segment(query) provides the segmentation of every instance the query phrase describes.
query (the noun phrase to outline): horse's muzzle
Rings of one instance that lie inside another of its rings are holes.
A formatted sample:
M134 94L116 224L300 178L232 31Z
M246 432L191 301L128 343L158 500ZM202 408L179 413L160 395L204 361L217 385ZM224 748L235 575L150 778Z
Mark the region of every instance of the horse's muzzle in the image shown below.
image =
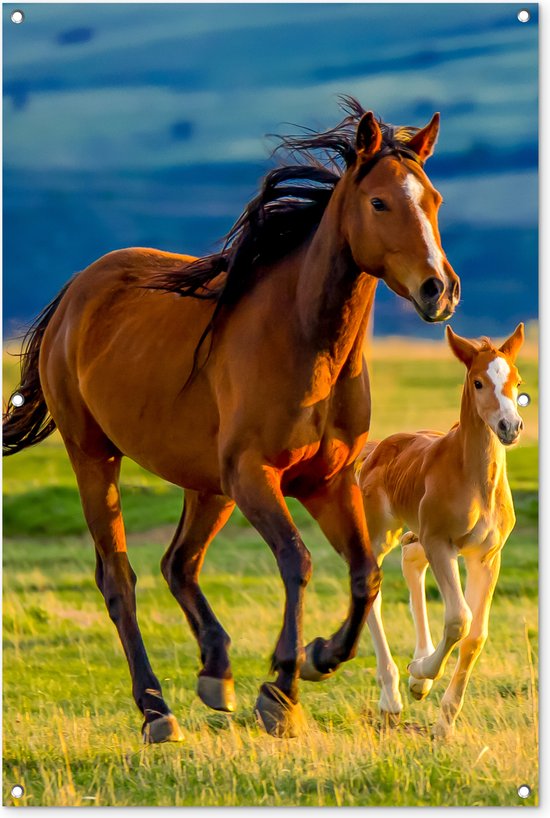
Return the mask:
M447 284L440 278L433 276L426 279L419 288L417 296L411 298L415 308L424 321L431 323L444 321L453 315L460 298L460 287L459 280L455 275Z
M419 303L416 299L411 297L411 300L417 312L425 322L432 323L444 321L452 316L457 305L446 299L443 299L434 303Z

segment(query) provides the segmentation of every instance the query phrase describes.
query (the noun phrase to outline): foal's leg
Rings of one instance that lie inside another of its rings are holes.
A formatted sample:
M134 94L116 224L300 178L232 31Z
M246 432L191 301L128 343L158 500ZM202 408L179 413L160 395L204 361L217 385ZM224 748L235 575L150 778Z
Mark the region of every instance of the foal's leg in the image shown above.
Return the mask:
M444 540L430 540L424 537L423 543L426 554L444 600L445 611L444 634L434 652L427 656L413 660L408 667L410 674L416 678L437 680L442 676L449 656L456 645L469 631L472 618L471 612L464 598L461 587L456 549Z
M473 613L472 625L468 634L461 642L459 648L459 657L453 676L441 702L441 709L439 717L434 728L434 734L438 737L444 738L452 733L455 721L462 708L467 685L476 661L480 654L487 638L490 607L500 568L501 556L500 551L485 563L476 555L466 559L467 572L466 599Z
M351 597L348 615L342 625L328 640L319 637L306 646L306 660L302 666L301 677L306 680L317 681L327 677L342 663L356 656L358 642L366 618L379 591L381 576L370 542L365 521L363 502L360 489L353 475L353 470L349 469L339 475L328 485L314 495L299 499L317 521L328 540L348 563L350 576Z
M85 517L95 543L96 553L96 582L104 597L109 614L115 624L127 658L132 679L134 700L146 719L142 729L145 742L178 741L183 738L176 720L163 698L160 683L152 671L137 622L135 592L136 577L128 560L119 491L120 456L113 456L103 459L94 459L84 454L78 446L65 442L78 482Z
M409 590L411 611L415 627L416 642L414 654L414 659L422 658L433 654L435 649L431 637L426 607L425 584L425 578L428 561L423 548L418 539L412 532L408 532L402 539L402 571ZM425 699L432 687L433 683L431 679L416 679L412 674L409 678L409 688L414 698L418 700Z
M227 521L235 506L234 502L226 497L186 490L184 508L181 519L171 544L161 562L162 571L172 592L182 608L199 645L203 667L199 673L198 694L204 703L216 710L232 712L236 705L234 686L228 653L230 639L217 619L200 589L198 579L208 545Z
M303 659L302 636L303 602L304 592L311 575L311 558L290 515L281 491L279 472L261 462L256 454L247 452L228 464L224 478L224 491L234 499L243 513L269 545L276 559L285 588L285 605L283 626L273 654L272 667L278 673L275 683L262 685L256 705L256 709L266 730L273 735L290 737L297 735L302 718L298 705L298 677L300 665Z
M399 689L399 670L393 658L387 640L381 614L382 593L381 588L367 617L367 623L371 633L377 662L376 678L380 688L379 708L382 714L398 716L404 707ZM381 567L383 558L378 561Z

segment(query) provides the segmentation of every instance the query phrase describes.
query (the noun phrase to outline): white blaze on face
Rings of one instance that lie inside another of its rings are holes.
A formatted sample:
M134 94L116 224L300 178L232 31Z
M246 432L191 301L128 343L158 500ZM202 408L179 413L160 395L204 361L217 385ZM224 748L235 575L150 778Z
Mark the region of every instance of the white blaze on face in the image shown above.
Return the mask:
M516 421L518 417L515 401L504 395L503 391L510 375L510 367L505 358L499 356L493 359L489 364L487 370L488 375L495 388L495 395L498 401L501 413L501 417L510 421Z
M421 227L422 235L424 239L428 253L428 262L434 269L438 273L445 279L443 264L443 254L435 237L432 225L421 205L424 188L421 182L410 172L405 179L404 186L405 194L412 202Z

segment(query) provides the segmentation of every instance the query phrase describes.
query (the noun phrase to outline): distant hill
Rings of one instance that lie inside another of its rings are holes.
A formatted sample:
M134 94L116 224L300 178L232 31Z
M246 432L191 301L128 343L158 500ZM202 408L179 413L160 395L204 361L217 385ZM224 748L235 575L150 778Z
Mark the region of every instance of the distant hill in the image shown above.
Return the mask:
M427 170L446 200L440 222L444 246L463 283L463 300L453 325L462 332L498 334L537 315L537 21L520 25L510 4L391 4L223 4L138 4L28 5L24 24L17 26L9 21L10 8L4 6L4 312L6 335L31 318L71 275L108 250L136 244L199 254L209 251L237 218L269 164L269 133L292 130L290 123L326 128L337 121L336 94L350 92L388 121L421 126L437 109L442 112L442 131L436 154ZM440 338L442 328L422 324L408 305L380 286L374 327L377 334L407 333Z

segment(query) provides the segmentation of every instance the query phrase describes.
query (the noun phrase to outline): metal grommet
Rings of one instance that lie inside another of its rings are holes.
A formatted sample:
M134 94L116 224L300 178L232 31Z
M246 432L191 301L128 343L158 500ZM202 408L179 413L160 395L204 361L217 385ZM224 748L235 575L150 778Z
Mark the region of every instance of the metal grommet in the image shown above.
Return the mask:
M25 398L23 394L18 391L11 396L10 401L12 405L16 408L20 408L25 402Z
M524 799L528 798L531 794L531 789L528 785L524 784L519 786L517 791L519 796L520 797Z
M531 401L530 395L526 393L520 393L518 396L517 401L518 405L522 407L528 406Z
M20 24L24 22L25 16L23 11L18 9L17 9L12 12L10 17L11 21L15 24Z
M531 19L531 15L529 11L527 9L523 9L519 11L517 15L517 19L522 23L527 23Z
M20 785L14 785L11 790L11 796L16 799L20 799L23 796L24 792L24 788Z

